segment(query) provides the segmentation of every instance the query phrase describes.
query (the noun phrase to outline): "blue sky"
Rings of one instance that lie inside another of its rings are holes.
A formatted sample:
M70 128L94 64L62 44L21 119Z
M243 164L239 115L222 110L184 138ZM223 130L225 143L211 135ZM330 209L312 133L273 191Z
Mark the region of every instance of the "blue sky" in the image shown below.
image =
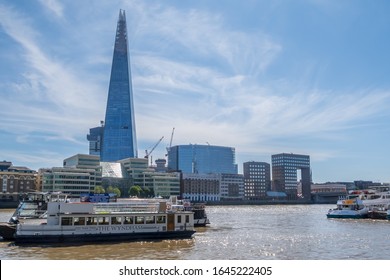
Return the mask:
M243 162L252 160L271 162L271 155L284 152L310 155L314 182L363 180L390 182L390 75L390 2L383 0L328 1L324 0L166 1L116 1L0 0L0 159L31 168L61 166L63 159L78 153L88 153L86 134L104 118L116 25L120 8L126 11L129 37L139 156L143 156L163 135L163 140L152 153L153 159L164 157L174 127L173 145L186 144L206 144L235 147L240 171Z

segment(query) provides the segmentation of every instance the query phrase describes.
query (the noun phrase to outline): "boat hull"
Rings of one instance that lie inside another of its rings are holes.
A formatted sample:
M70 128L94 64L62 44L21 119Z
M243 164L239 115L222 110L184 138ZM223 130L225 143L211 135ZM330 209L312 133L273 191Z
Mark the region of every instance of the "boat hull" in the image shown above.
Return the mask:
M370 211L368 215L369 218L374 219L387 219L387 212L385 211Z
M327 215L327 218L331 218L354 219L363 219L368 217L368 213L367 209L363 209L365 210L330 210Z
M0 222L0 235L3 239L4 240L13 240L16 230L16 224L6 223L2 222L1 224Z
M327 218L333 218L350 219L364 219L368 217L367 215L357 215L341 214L327 214Z
M70 235L60 235L62 234L54 235L16 235L14 239L16 244L50 244L89 243L96 243L113 242L132 241L151 240L174 239L190 239L195 232L196 231L188 230L186 231L178 231L156 232L128 233L118 233L96 234Z

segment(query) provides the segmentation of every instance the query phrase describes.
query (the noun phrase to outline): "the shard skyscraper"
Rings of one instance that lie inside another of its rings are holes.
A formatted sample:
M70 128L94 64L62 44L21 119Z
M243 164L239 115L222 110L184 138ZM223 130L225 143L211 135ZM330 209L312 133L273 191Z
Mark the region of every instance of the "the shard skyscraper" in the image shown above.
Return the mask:
M116 33L111 72L108 95L107 105L100 152L101 161L111 162L127 158L137 158L137 146L132 87L131 76L131 71L129 53L125 11L120 9Z

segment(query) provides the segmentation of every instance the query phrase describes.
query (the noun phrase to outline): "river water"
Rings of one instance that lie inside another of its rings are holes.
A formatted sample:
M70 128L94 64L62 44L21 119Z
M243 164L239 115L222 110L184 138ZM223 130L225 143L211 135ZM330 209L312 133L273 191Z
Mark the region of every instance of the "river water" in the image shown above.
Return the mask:
M198 228L193 238L188 240L170 240L150 242L129 242L113 244L93 244L73 246L17 246L10 242L0 241L0 260L13 260L17 259L28 260L176 260L306 260L390 260L390 221L384 220L370 220L326 219L326 212L334 205L260 205L258 206L208 206L207 211L211 224L204 228ZM14 210L0 210L0 221L7 221Z

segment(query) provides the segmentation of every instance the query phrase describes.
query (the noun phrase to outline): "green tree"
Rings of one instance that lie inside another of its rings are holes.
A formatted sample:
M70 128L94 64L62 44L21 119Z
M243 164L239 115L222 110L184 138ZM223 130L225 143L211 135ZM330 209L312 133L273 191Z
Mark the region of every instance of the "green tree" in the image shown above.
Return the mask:
M101 186L96 186L94 190L94 193L98 194L105 193L105 189Z
M112 193L116 194L117 197L120 197L121 196L121 192L119 188L118 187L114 187L110 186L107 188L107 193Z
M154 190L147 187L143 188L141 193L141 197L147 198L149 197L153 197L154 195Z
M142 188L139 186L136 185L132 186L129 190L129 196L135 196L139 197L142 191Z

